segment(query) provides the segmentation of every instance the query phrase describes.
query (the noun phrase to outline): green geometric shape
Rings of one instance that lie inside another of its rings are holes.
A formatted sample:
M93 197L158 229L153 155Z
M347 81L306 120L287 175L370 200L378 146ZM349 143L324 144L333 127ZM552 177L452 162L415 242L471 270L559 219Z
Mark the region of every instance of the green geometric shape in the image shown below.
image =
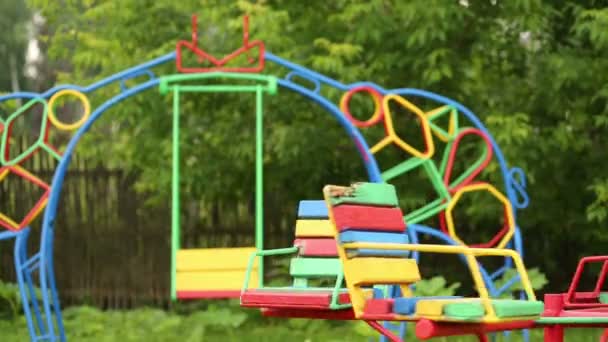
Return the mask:
M385 183L357 183L352 186L353 191L340 197L335 197L331 198L332 205L345 204L363 204L375 206L389 206L394 207L398 206L398 200L395 188L393 185Z
M526 317L533 316L538 316L544 311L544 303L540 301L533 301L500 299L490 300L496 314L496 316L500 318ZM442 312L448 317L457 319L468 320L481 319L485 314L485 310L481 302L477 300L473 301L470 301L445 304Z
M340 259L335 258L292 258L290 266L290 272L291 276L296 277L308 278L315 277L322 277L339 276L342 272L342 267Z
M421 222L445 209L450 201L451 197L441 178L440 174L432 160L429 159L421 164L429 178L435 190L439 197L426 205L411 212L404 216L407 224L412 224Z
M35 152L40 148L42 148L52 153L53 156L58 157L56 153L46 146L45 141L44 143L48 121L48 107L46 101L41 98L34 98L21 107L16 111L10 115L6 121L0 140L1 140L0 147L0 164L6 166L10 166L18 164ZM23 113L37 103L41 103L43 107L43 111L41 121L40 133L38 139L24 151L14 158L7 160L8 151L10 148L10 139L9 132L11 129L14 121Z
M418 157L412 157L389 169L385 171L381 174L383 180L386 182L402 174L414 169L419 166L426 162L426 159L416 158Z
M599 297L599 302L602 304L608 304L608 293L602 292Z
M459 131L458 118L458 114L457 110L453 107L449 106L445 106L443 109L434 113L428 117L429 125L432 131L435 131L449 140L453 140ZM433 121L445 115L448 112L450 116L448 125L454 124L452 135L447 131L435 124Z

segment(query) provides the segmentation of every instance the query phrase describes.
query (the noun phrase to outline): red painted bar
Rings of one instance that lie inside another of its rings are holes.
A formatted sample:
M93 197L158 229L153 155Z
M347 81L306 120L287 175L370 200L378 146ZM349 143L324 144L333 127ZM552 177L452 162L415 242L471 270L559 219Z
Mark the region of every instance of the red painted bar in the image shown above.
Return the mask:
M393 307L394 299L369 299L366 303L364 310L364 314L370 315L371 316L376 315L389 314L393 314Z
M376 321L366 321L367 324L375 330L381 334L389 339L389 341L394 342L403 342L403 340L399 337L386 328Z
M335 224L341 232L348 229L353 230L378 231L387 232L404 232L406 227L403 218L403 212L398 208L379 207L355 205L340 205L333 208Z
M564 310L560 313L559 317L608 317L608 308L592 308L594 309L570 310Z
M489 137L481 130L474 128L468 128L462 130L454 140L451 145L443 181L445 185L451 193L455 193L461 187L471 183L491 161L493 153L492 144ZM450 180L458 147L463 137L471 134L476 135L482 138L486 146L487 152L486 157L480 165L478 165L476 169L459 184L458 184L453 188L450 187Z
M299 256L318 257L337 257L338 255L337 247L335 239L331 238L299 238L294 241L294 246L300 247L299 252Z
M243 29L243 42L241 47L227 55L221 58L217 58L208 53L203 49L199 48L198 39L197 20L197 16L193 14L192 21L192 37L191 41L178 41L176 48L176 66L179 72L184 73L196 73L214 71L241 72L259 72L264 69L265 61L264 53L265 49L264 43L258 40L252 41L249 40L249 33L248 16L244 16ZM189 51L195 55L200 62L208 62L212 64L212 67L184 67L182 61L182 50ZM240 56L247 56L250 66L230 67L225 66L230 62L238 58ZM252 58L247 54L256 52L256 58Z
M362 316L361 315L361 319L366 320L388 321L392 321L396 320L396 314L392 313L378 314L379 313L373 314L369 314L364 312Z
M544 329L544 342L563 342L564 340L564 332L565 330L563 325L549 325L551 326L546 326Z
M211 290L207 291L177 291L176 294L177 298L181 300L193 299L210 298L217 298L215 299L224 298L236 298L240 297L241 291L239 290Z
M547 317L555 317L559 316L564 306L564 294L545 294L544 299L544 311L542 316Z
M552 326L559 326L564 328L608 328L608 323L559 323L561 324L553 323L535 323L535 326L532 328L546 328Z
M298 291L264 290L249 290L241 294L241 306L250 307L285 308L292 308L296 309L300 308L321 309L328 309L331 302L332 291L308 291L302 290ZM348 293L341 293L338 298L338 304L347 304L351 302Z
M517 321L498 323L458 323L436 322L426 319L422 319L416 323L416 336L420 339L427 339L435 337L441 337L461 335L484 335L487 333L500 331L526 329L534 327L534 321Z
M291 309L269 308L262 308L261 311L263 316L267 317L294 318L322 319L333 320L355 320L354 312L351 309L339 310L322 310L300 309Z

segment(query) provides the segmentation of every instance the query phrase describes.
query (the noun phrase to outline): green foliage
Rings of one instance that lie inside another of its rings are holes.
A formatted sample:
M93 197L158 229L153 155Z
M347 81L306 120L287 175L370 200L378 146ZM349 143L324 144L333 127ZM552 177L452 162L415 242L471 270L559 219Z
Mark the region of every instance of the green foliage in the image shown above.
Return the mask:
M14 319L18 317L22 312L22 300L18 285L15 283L5 282L0 279L0 318L9 319ZM41 300L41 293L39 288L34 288L35 295L37 300Z
M25 60L25 50L27 43L27 25L30 14L24 0L2 0L0 3L0 29L3 33L0 36L0 58L3 62L0 65L0 92L5 91L14 90L11 78L12 77L19 81L23 81L23 64Z
M348 323L337 323L324 321L269 319L261 317L258 310L244 310L233 302L210 306L205 309L182 314L149 308L144 308L128 311L104 311L86 306L72 307L64 310L64 320L68 339L78 341L185 341L189 342L210 341L241 341L245 339L249 341L282 341L289 338L295 341L340 341L346 338L354 340L358 335L351 330ZM11 320L0 320L0 327L2 331L3 341L22 341L27 339L24 319L20 318Z
M608 218L608 179L594 181L595 182L588 188L596 194L596 198L594 202L587 208L587 217L590 221L603 222Z
M4 282L0 279L0 313L2 313L2 316L7 316L11 318L17 317L21 310L21 306L22 302L18 285L12 283Z
M537 293L544 288L544 287L548 282L547 277L537 268L533 268L527 270L529 280L534 291ZM501 298L519 298L519 292L524 290L524 289L520 281L516 281L505 291ZM518 275L515 269L508 269L495 283L496 288L502 288L502 286L506 285L509 280L514 279L512 278Z
M209 311L208 315L200 316L198 312L187 315L179 315L152 309L140 309L122 312L110 311L105 312L87 307L76 307L65 310L65 321L69 340L82 341L148 341L152 342L177 341L195 342L212 341L229 341L277 342L286 340L297 342L369 341L369 337L378 337L364 322L333 322L318 320L292 320L280 319L252 318L231 332L221 324L216 326L215 321L207 321L215 311ZM28 339L24 317L13 320L0 320L0 329L2 333L2 340L8 342L20 342ZM603 329L568 329L566 339L573 342L597 341ZM477 340L472 337L451 337L447 339L436 339L442 342L472 342ZM522 340L521 333L514 332L509 340L499 334L497 342ZM531 335L531 342L542 342L542 329L534 329ZM407 340L414 339L410 323Z
M423 279L417 282L414 293L415 296L450 296L455 295L456 292L461 285L461 284L457 282L449 285L448 286L445 278L441 276L436 276L428 279Z

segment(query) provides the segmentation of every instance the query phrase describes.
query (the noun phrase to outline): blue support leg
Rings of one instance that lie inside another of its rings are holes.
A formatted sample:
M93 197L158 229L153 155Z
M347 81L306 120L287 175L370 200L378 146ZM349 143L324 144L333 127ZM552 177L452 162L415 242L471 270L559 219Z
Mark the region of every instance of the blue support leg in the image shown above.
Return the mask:
M18 233L16 238L14 250L14 258L16 274L21 296L24 313L30 337L32 341L42 340L48 333L43 321L33 281L32 273L39 268L39 253L28 258L27 247L27 243L30 231L29 227Z

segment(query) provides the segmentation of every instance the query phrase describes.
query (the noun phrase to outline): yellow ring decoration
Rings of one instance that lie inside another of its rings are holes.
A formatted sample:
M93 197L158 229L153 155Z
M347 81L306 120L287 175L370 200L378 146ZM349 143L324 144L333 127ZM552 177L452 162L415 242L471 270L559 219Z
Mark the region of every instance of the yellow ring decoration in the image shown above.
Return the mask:
M69 89L65 89L57 92L49 99L48 104L48 117L52 124L56 127L61 130L68 131L74 130L80 127L88 118L90 114L91 110L90 103L86 95L81 92ZM60 97L66 95L71 95L77 97L81 101L84 108L84 112L81 118L77 121L73 123L69 124L63 123L57 119L54 110L54 102Z
M507 244L514 234L515 230L515 222L511 202L499 191L493 186L487 183L475 183L477 184L472 184L461 187L454 195L445 212L449 236L456 241L466 246L466 244L457 234L454 222L453 213L452 213L458 201L464 193L471 192L484 191L488 192L501 202L506 212L506 217L507 231L494 248L501 249L505 248Z

